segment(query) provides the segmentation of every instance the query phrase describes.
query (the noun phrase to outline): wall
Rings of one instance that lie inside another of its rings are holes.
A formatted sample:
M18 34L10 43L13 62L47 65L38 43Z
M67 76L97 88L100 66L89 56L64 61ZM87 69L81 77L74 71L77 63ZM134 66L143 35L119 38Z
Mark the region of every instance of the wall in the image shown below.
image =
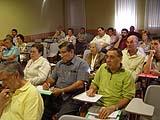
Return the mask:
M115 0L86 0L86 15L87 19L86 21L87 29L95 29L99 26L102 26L106 28L110 27L114 27L114 23L115 15L114 17L115 9ZM144 25L145 8L145 0L137 0L137 11L138 19L137 17L138 23L138 29L143 29ZM126 18L127 20L127 15Z
M57 25L64 25L64 4L63 0L0 0L0 39L3 39L6 34L10 33L10 30L13 28L17 28L19 32L25 35L35 34L47 32L55 31ZM46 1L43 8L43 1Z
M86 24L88 29L94 29L100 26L102 26L106 28L109 27L114 26L114 15L115 11L114 7L115 1L113 0L86 0Z

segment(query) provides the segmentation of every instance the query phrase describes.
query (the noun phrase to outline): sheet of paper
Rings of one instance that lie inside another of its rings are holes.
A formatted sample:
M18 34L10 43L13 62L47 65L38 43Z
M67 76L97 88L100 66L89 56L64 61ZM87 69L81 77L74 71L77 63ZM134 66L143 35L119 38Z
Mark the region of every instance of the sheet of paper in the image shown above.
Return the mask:
M115 120L118 116L119 117L121 113L121 110L116 110L118 111L115 111L109 115L107 119L105 120L113 120L111 119ZM98 113L96 113L88 112L86 117L90 119L101 120L99 119L98 118Z
M98 101L102 96L103 95L99 95L97 94L93 97L91 97L87 96L86 92L84 92L72 98L75 99L80 100L80 101L93 102L93 103Z
M43 89L42 85L38 85L40 86L37 86L37 88L40 94L51 95L53 93L51 91L47 90L43 90Z

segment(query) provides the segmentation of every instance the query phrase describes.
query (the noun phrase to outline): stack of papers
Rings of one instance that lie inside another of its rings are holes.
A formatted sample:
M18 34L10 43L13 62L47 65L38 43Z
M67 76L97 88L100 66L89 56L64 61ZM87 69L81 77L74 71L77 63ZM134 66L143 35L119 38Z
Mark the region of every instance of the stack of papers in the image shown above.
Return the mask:
M72 98L74 99L82 101L95 103L96 102L103 96L101 95L96 94L94 95L96 96L92 97L87 96L86 92L84 92Z
M40 94L51 95L53 93L51 91L47 90L43 90L43 89L42 85L38 85L40 86L37 86L37 88Z

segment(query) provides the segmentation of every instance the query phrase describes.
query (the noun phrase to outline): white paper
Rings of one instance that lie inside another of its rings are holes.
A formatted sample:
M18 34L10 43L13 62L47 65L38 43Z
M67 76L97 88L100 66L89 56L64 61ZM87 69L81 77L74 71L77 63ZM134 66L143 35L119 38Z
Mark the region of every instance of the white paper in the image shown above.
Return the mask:
M93 102L93 103L98 101L102 96L102 95L95 94L95 95L96 96L92 97L87 96L86 92L84 92L72 98L75 99L80 100L80 101Z
M47 90L43 90L43 89L42 85L38 85L40 86L37 86L37 88L40 94L51 95L53 93L51 91Z
M106 120L109 120L107 119L112 120L113 119L114 120L122 113L120 112L122 111L119 110L115 111L108 116ZM88 112L87 117L88 118L94 120L101 120L99 119L98 118L98 113L96 113Z

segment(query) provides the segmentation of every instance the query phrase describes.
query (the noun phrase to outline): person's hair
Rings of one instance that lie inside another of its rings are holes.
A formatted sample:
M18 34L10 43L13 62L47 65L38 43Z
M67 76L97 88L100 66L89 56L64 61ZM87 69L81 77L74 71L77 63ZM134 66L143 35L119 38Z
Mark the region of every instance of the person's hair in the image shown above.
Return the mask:
M0 64L0 73L4 72L11 73L11 74L14 73L18 72L20 77L23 78L24 76L23 68L22 67L20 63L16 62L9 62L11 63Z
M122 58L123 56L121 49L112 47L113 48L108 49L107 53L109 51L116 51L118 55L118 57Z
M12 29L12 31L13 31L17 33L18 33L17 29Z
M13 44L13 37L9 34L8 33L3 41L10 40Z
M102 27L98 27L97 30L100 29L102 29L104 31L106 30Z
M67 32L68 31L71 30L73 35L74 33L74 29L72 28L68 28Z
M151 41L158 41L160 44L160 37L152 37Z
M107 29L107 31L111 30L114 31L114 29L115 28L111 27Z
M124 28L120 31L123 32L121 31L126 31L128 34L128 29Z
M79 29L83 29L85 32L85 27L82 27Z
M92 42L88 44L90 45L95 44L97 51L100 52L101 51L101 47L100 44L95 43L97 42Z
M17 37L21 37L20 38L24 43L24 36L22 34L18 34Z
M61 43L60 43L59 47L58 45L59 49L60 49L64 47L66 47L66 48L69 53L71 50L74 50L74 46L71 42L65 41Z
M44 48L43 44L37 43L33 44L32 47L34 47L38 50L39 54L40 52L42 57L43 55Z

